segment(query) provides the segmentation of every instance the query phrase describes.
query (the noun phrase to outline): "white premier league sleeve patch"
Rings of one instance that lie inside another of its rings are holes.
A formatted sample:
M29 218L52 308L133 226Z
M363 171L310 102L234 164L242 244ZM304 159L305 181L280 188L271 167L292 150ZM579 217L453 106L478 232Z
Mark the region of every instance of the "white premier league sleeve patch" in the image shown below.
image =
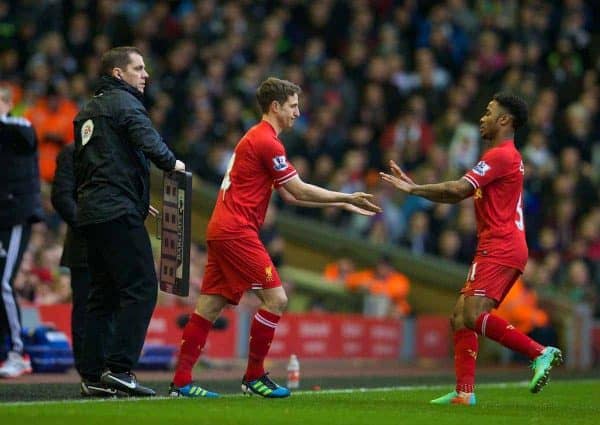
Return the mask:
M85 121L81 128L81 132L82 146L84 146L88 143L91 138L93 134L94 128L94 124L92 120L88 119L89 120Z
M485 161L481 161L473 168L473 172L481 176L484 176L491 168Z
M274 164L274 170L278 171L282 171L288 168L288 164L285 156L277 156L273 158L272 159L272 160Z

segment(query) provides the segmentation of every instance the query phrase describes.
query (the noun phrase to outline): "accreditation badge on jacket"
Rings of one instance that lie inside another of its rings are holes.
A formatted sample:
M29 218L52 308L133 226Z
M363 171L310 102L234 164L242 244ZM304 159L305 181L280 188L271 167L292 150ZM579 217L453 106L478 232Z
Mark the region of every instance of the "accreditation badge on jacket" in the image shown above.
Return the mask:
M81 134L82 146L85 146L90 140L93 134L94 130L94 123L92 119L87 119L83 124L81 128Z

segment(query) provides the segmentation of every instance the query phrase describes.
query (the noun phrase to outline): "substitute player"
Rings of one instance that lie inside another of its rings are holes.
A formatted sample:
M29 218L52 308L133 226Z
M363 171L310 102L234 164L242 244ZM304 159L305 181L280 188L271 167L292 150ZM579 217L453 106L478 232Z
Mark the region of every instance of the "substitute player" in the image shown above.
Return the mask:
M529 386L531 392L538 393L547 382L551 368L562 363L562 352L554 347L544 347L516 329L503 319L489 312L500 304L525 267L528 255L522 209L522 192L524 169L521 156L514 144L514 132L527 121L527 105L518 97L507 94L496 94L487 106L485 113L480 121L480 130L483 140L488 143L489 147L477 165L459 180L427 185L417 185L391 160L390 165L392 174L380 173L382 179L404 192L442 203L455 203L473 195L475 205L478 235L478 246L465 285L455 306L451 320L454 337L456 384L456 390L430 402L436 404L455 404L474 405L476 401L474 392L476 359L478 350L478 335L485 336L532 359L534 375Z
M262 121L250 129L242 138L235 149L222 182L215 207L208 225L207 234L208 258L200 294L195 311L184 329L175 375L169 392L171 396L214 397L219 395L204 389L192 382L192 369L199 357L213 323L227 304L237 305L244 292L253 290L262 302L251 323L248 362L241 389L248 394L253 393L270 398L288 397L291 391L272 381L265 372L263 365L278 323L287 304L287 297L272 261L257 235L264 219L273 188L277 189L285 201L299 206L320 207L335 206L364 215L372 215L382 210L372 203L373 195L359 192L348 194L328 190L303 182L286 156L286 151L278 136L281 131L291 128L300 114L298 99L301 89L291 82L269 77L259 87L256 94L262 113Z

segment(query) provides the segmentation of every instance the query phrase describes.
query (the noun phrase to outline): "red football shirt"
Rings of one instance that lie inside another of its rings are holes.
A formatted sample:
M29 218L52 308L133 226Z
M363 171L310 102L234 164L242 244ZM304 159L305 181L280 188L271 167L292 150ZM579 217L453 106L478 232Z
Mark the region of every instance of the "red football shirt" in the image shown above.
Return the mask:
M259 230L263 223L273 188L279 187L297 175L295 168L287 161L285 149L282 143L277 137L275 130L268 122L263 120L248 131L242 138L236 147L221 185L216 204L207 228L207 240L218 240L257 236Z
M473 196L477 221L478 243L476 258L480 261L488 261L523 270L527 262L528 250L525 237L525 231L522 206L522 193L524 170L522 159L512 140L506 140L499 145L488 150L475 167L463 176L475 189Z

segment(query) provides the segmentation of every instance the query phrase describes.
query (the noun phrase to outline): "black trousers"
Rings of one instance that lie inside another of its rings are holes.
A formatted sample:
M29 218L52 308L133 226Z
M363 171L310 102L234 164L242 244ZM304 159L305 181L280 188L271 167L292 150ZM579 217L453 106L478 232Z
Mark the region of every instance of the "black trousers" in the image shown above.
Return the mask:
M141 219L132 215L125 215L107 222L83 226L82 231L88 243L88 263L91 275L90 291L86 306L86 313L81 366L81 374L84 379L97 381L105 368L115 372L128 372L136 366L142 349L148 326L156 303L158 286L150 242L147 232ZM105 343L103 336L110 334L113 321L115 330Z
M86 305L90 290L91 275L88 267L84 266L70 267L71 277L72 303L71 322L71 333L75 368L81 374L83 338L85 327L85 319Z
M0 310L0 360L4 360L7 355L7 349L23 354L23 342L21 336L21 314L13 286L15 276L19 269L23 255L28 245L31 233L31 224L22 224L6 229L0 229L0 291L1 295ZM8 347L4 344L7 338L10 342Z

